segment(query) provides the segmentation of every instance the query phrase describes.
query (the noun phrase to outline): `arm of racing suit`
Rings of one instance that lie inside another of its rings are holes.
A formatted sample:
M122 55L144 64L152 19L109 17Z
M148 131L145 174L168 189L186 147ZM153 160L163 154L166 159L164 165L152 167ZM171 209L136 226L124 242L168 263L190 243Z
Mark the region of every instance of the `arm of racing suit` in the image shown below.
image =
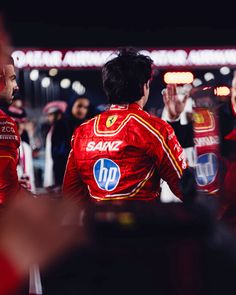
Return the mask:
M158 142L162 144L160 149L155 149L154 154L156 158L156 162L158 169L160 177L167 182L171 190L178 198L182 199L182 194L180 188L180 180L184 169L186 169L186 162L185 162L183 149L177 139L173 129L169 124L165 123L163 127L165 127L161 131L161 136Z
M0 204L5 202L9 197L13 196L17 193L18 193L20 189L20 185L19 185L16 167L16 161L14 157L11 153L10 151L0 149L0 164L1 162L0 169Z
M76 162L74 156L73 147L69 155L66 169L63 184L63 194L64 196L73 200L76 200L76 202L84 202L88 201L89 197L89 193L86 184L83 182L78 170L76 166Z
M18 180L17 170L18 156L18 151L20 139L18 133L16 124L11 118L4 114L0 114L0 205L14 197L19 195L19 193L30 194L29 192L23 189Z
M1 279L0 290L0 294L9 295L15 294L15 291L20 287L22 280L23 282L23 277L16 271L15 267L6 256L4 253L0 252L0 275Z
M16 170L18 159L19 136L16 124L12 119L0 110L0 170L0 204L2 204L13 196L15 196L18 192L20 188L18 181L17 170Z

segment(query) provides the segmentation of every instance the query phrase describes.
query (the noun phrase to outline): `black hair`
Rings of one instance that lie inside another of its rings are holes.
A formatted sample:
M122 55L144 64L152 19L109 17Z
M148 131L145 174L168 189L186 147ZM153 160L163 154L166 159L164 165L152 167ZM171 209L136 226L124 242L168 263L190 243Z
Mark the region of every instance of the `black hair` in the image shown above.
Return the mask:
M150 80L152 76L152 66L153 62L151 58L142 54L138 53L138 51L133 48L121 48L118 52L117 57L109 61L103 66L102 71L102 75L103 87L106 94L110 103L116 104L127 103L131 103L140 99L143 95L143 88L144 84Z
M76 101L83 98L88 100L91 104L90 98L85 94L83 95L79 95L73 96L69 99L68 104L66 111L66 115L69 116L73 115L72 114L72 109Z

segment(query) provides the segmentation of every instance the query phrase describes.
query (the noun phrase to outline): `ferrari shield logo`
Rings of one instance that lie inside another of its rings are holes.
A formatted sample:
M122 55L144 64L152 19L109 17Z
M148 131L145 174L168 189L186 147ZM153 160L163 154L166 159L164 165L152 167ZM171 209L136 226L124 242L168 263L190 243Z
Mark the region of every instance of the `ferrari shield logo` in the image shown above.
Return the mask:
M109 116L106 121L106 127L108 128L112 126L116 121L118 117L117 115L112 115L114 116Z
M194 120L196 124L203 124L204 122L204 118L202 114L198 113L194 113L193 116L194 116Z

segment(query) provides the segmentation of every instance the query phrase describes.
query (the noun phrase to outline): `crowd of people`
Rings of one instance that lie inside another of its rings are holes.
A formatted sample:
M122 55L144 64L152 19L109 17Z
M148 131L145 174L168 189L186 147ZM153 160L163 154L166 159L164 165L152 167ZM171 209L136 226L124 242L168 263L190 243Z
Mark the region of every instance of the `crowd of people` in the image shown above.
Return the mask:
M90 117L89 109L90 101L87 97L80 96L75 99L69 104L63 101L54 101L47 103L41 114L41 120L35 120L27 115L27 107L25 107L24 102L19 96L16 96L7 111L9 115L16 122L21 141L19 149L19 159L17 167L18 176L22 184L29 190L34 193L41 191L60 191L62 184L66 165L71 146L71 138L74 131L78 126ZM38 169L37 160L43 163Z

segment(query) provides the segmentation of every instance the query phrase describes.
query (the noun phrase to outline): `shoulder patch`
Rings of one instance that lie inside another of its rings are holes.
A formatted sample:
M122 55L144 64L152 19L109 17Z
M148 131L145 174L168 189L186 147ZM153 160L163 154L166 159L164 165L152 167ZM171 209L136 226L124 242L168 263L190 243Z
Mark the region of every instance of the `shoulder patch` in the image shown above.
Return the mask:
M9 118L5 117L7 116L2 116L0 119L0 143L10 145L13 143L18 145L20 142L20 138L18 132L17 127L14 121Z

